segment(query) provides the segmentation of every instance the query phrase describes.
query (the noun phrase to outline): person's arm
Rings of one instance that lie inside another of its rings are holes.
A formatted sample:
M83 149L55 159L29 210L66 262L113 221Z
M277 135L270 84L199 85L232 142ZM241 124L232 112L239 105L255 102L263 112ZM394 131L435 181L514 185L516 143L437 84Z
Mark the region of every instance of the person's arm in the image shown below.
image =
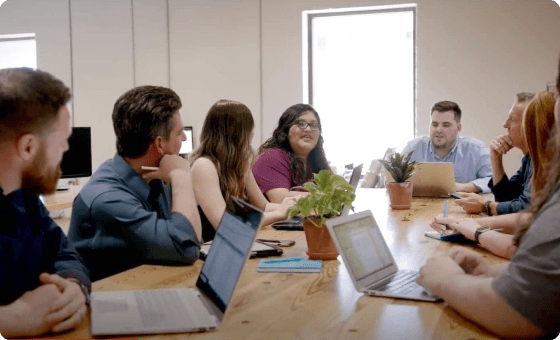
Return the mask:
M50 274L44 273L40 275L40 280L43 285L54 284L59 290L62 295L52 303L49 313L45 318L45 322L53 325L51 330L54 332L60 332L74 327L80 324L87 312L86 301L86 297L80 287L80 283L73 278L67 279L61 277L55 274Z
M502 337L534 337L544 335L544 331L526 319L498 296L492 287L492 278L488 269L484 272L477 272L477 269L483 266L489 267L485 260L479 255L473 256L469 253L462 252L454 257L449 252L445 254L439 254L429 259L421 269L417 282L434 294L441 297L453 308L463 315Z
M513 244L513 235L509 235L490 230L479 235L479 245L492 253L498 256L509 259L515 254L516 248ZM474 219L468 218L464 219L444 218L440 215L437 215L431 225L431 227L439 231L446 225L465 236L468 240L474 240L477 228L488 225L481 223L480 219Z
M300 197L308 195L309 194L305 191L294 191L296 190L291 191L287 189L283 188L276 188L266 191L267 196L270 200L270 202L280 204L285 198L294 197Z
M480 187L475 184L475 182L478 182L483 179L478 179L476 180L471 182L465 183L456 182L455 185L455 190L456 192L475 193L481 192L482 190ZM482 183L477 183L480 184Z
M490 144L490 155L492 170L492 181L494 185L500 182L506 176L504 167L503 166L503 156L513 148L513 144L510 137L507 135L498 135Z
M481 217L476 219L477 223L483 226L487 226L493 229L503 229L502 233L507 234L513 234L517 226L523 225L527 223L532 216L530 213L522 212L515 213L495 216L489 216Z
M96 221L103 221L104 228L111 229L114 237L123 239L113 241L102 233L103 237L94 238L92 247L105 245L109 242L125 242L128 247L133 247L135 251L135 257L140 260L186 264L191 264L198 259L200 248L200 240L194 229L187 218L181 213L172 212L168 218L159 218L157 212L148 210L137 197L123 190L113 190L99 195L91 204L91 218Z
M253 166L252 171L254 178L262 193L265 193L269 202L279 204L287 197L299 196L303 192L299 191L289 191L292 187L291 176L291 163L288 155L285 151L277 149L270 149L262 151Z
M216 168L212 162L208 158L201 157L194 162L191 170L192 178L196 200L198 204L214 228L217 229L226 209L226 203L222 195L219 183L219 179Z
M497 202L506 202L514 200L519 198L520 196L530 194L524 187L529 185L531 176L530 177L530 173L525 173L528 171L533 172L528 168L528 164L524 164L522 161L522 164L516 173L509 179L504 173L504 175L499 182L494 182L493 185L492 191L494 195ZM524 190L528 192L526 194Z
M476 193L480 192L485 193L490 193L491 191L488 185L492 175L492 166L488 147L482 147L480 151L479 155L477 159L476 178L468 183L474 187L472 192Z
M280 204L268 202L260 190L255 180L252 171L247 178L246 187L250 202L254 205L264 210L264 213L261 221L261 225L268 225L280 220L283 220L287 218L287 210L296 203L300 196L288 197L282 200Z
M54 266L54 273L64 278L71 278L91 289L91 282L89 277L89 273L81 258L74 248L69 242L66 236L58 225L50 218L48 211L41 202L39 205L41 220L43 234L45 238L44 243L47 251L51 257L55 259Z
M509 214L521 211L526 208L530 204L531 200L531 193L526 186L518 197L509 201L496 203L496 202L489 203L492 209L492 213L500 215L505 214Z
M53 284L46 284L24 294L10 305L0 306L0 334L6 338L40 335L49 332L54 325L54 322L48 323L46 319L54 302L62 296L58 288Z
M183 215L190 223L199 240L201 240L202 232L200 217L198 213L194 192L191 180L191 173L189 161L178 155L164 155L160 161L158 170L144 175L143 178L148 181L155 179L159 179L171 184L172 192L172 202L171 211Z

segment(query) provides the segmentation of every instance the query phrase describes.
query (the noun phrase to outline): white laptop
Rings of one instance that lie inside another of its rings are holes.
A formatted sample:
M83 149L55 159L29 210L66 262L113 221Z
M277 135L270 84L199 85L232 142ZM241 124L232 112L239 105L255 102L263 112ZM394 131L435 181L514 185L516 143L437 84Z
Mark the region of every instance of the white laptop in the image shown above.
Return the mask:
M396 298L426 301L437 301L441 299L434 296L416 283L416 279L419 274L417 271L399 270L370 210L349 215L328 219L326 225L337 248L348 270L356 289L368 295L382 296Z
M248 213L233 215L226 211L223 216L213 242L194 288L162 289L129 291L95 292L91 293L91 329L93 335L153 334L158 333L195 332L216 329L222 321L243 268L250 254L262 216L262 212L246 203L241 203L252 209Z
M276 222L272 224L272 227L278 230L298 230L303 231L303 218L297 214L293 218ZM349 181L349 184L352 185L354 192L355 192L358 185L360 179L363 166L363 163L353 169L352 174ZM348 215L350 211L350 207L345 205L342 210L341 215L342 216Z

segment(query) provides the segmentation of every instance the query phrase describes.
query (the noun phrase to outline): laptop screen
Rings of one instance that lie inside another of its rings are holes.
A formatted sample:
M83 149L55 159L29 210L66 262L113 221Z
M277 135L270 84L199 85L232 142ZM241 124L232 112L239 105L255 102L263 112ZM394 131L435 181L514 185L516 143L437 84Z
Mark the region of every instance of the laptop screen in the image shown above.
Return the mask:
M357 281L365 277L393 265L393 259L389 249L386 244L380 231L371 215L359 219L355 219L332 227L338 241L346 257L349 269Z
M244 265L246 259L251 250L258 228L262 214L257 211L235 215L226 211L223 216L210 249L203 266L196 285L200 289L205 292L207 296L211 298L222 312L225 312L226 306L230 300Z

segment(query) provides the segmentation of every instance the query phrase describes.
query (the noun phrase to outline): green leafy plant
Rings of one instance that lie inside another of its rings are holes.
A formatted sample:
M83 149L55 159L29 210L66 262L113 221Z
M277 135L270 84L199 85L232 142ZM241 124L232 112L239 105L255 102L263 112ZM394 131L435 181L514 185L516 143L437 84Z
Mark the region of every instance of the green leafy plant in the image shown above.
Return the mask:
M399 183L403 183L413 175L414 175L415 165L418 163L415 161L410 161L414 150L412 150L406 155L401 154L397 152L390 156L390 160L379 160L383 165L389 172L393 178L395 182Z
M326 217L330 217L339 215L345 205L353 209L352 204L355 198L354 189L343 177L322 169L319 173L314 175L314 182L308 182L303 185L304 189L310 193L307 196L299 200L295 206L291 207L288 211L288 219L299 213L305 218L311 216L321 217L322 224L326 222ZM313 222L317 227L321 226Z

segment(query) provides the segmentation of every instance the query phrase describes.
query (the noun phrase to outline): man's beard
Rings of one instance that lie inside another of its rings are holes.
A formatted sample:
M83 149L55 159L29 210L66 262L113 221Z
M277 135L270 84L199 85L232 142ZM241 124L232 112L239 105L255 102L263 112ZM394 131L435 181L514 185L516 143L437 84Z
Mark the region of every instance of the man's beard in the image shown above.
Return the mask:
M41 145L37 155L36 155L29 168L24 171L22 175L22 188L31 194L51 194L55 192L58 182L58 180L61 174L60 163L54 167L46 168L44 164L47 164L45 148Z

